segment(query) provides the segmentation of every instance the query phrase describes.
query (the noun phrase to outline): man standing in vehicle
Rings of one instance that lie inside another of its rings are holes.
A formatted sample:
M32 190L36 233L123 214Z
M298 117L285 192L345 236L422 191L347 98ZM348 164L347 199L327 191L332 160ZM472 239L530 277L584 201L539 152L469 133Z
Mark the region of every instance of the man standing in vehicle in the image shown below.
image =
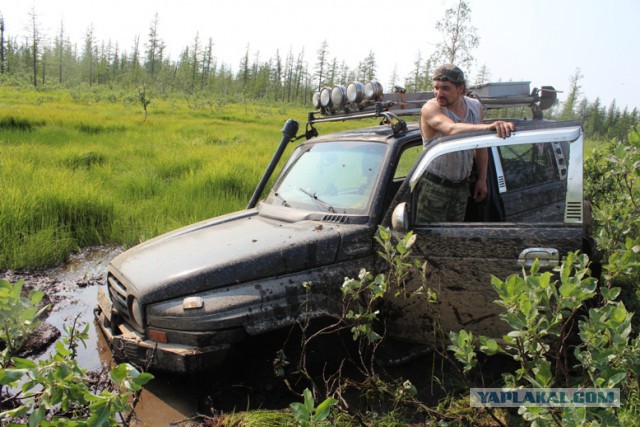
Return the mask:
M469 179L475 157L478 176L472 194L475 202L479 203L484 200L487 194L487 186L486 182L488 155L486 148L473 151L461 151L443 155L435 159L428 167L423 179L418 199L418 221L462 222L464 218L469 194ZM436 69L433 79L435 97L424 104L421 110L420 129L425 147L438 137L447 135L486 130L495 130L499 138L508 138L515 129L514 123L498 121L483 125L483 113L482 106L478 100L465 96L466 90L465 76L461 69L449 63Z

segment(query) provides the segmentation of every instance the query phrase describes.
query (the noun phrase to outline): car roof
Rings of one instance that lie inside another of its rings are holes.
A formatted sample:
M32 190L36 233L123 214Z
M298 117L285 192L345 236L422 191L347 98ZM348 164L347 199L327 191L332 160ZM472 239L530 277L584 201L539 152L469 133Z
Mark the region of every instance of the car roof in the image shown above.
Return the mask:
M419 125L417 121L406 122L406 131L401 132L396 134L392 126L387 124L383 124L375 126L369 126L326 134L312 138L307 142L320 142L340 140L349 140L367 142L380 142L392 145L396 143L402 143L408 139L412 140L420 136L419 129ZM516 131L524 131L550 129L572 126L582 126L581 122L573 121L563 121L520 119L490 119L483 122L490 123L499 120L503 120L513 122L516 127ZM446 136L439 138L439 142L444 142L474 136L487 135L495 132L493 131L478 131Z
M528 131L550 129L554 129L566 127L574 127L576 126L581 127L582 123L575 121L564 121L520 119L492 119L488 120L485 120L484 123L491 123L500 120L511 122L515 124L515 132L524 131ZM486 130L488 131L468 132L455 135L444 136L438 139L440 143L469 137L487 135L494 133L496 131Z

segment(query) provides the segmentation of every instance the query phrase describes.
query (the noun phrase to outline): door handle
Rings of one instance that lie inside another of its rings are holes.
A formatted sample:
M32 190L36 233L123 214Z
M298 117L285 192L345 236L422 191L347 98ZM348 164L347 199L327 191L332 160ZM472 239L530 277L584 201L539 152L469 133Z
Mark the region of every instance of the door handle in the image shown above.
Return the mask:
M531 267L537 258L541 267L546 267L550 268L558 266L560 262L560 255L558 250L554 248L526 248L519 254L518 265L525 267Z

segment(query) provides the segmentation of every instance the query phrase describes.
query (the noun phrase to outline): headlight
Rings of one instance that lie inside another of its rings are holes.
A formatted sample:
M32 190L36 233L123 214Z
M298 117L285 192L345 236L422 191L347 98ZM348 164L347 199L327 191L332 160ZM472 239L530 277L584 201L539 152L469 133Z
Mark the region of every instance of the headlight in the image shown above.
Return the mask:
M346 103L347 99L347 89L343 86L337 85L339 86L334 86L331 92L331 100L336 109L340 110L345 103Z
M320 102L322 107L329 107L332 105L331 102L331 89L329 88L324 88L320 93Z
M351 82L347 87L347 97L350 102L360 103L364 97L364 85L359 82Z
M374 80L372 80L366 84L364 89L365 95L366 98L370 100L376 99L382 96L383 90L382 85L378 82Z
M142 307L135 298L132 298L130 306L130 310L132 319L138 326L142 328L144 325L144 320L143 311Z
M314 108L318 109L322 106L320 102L320 92L317 91L313 94L312 99L312 103L314 107Z

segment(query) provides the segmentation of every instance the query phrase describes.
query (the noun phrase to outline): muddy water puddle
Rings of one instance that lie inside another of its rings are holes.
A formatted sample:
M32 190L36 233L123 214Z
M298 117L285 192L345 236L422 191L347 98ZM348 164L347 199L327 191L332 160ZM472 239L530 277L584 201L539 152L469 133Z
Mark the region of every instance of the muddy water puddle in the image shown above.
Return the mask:
M273 372L273 357L285 341L296 344L296 339L287 339L287 333L281 336L277 334L260 336L242 346L237 353L221 366L210 372L191 376L154 373L155 379L146 385L135 410L137 419L132 426L198 425L196 421L187 421L199 414L207 416L253 409L282 409L298 399ZM103 284L108 263L122 251L118 248L100 247L86 250L70 258L66 265L42 272L0 272L0 277L13 282L24 279L25 285L42 290L51 298L53 307L46 322L64 331L64 325L70 326L75 320L89 325L89 338L86 342L86 347L79 346L77 358L81 366L88 370L101 371L113 365L112 355L102 334L95 323L93 311L97 304L97 291ZM424 380L433 376L421 371L432 365L421 363L414 367L409 366L402 375L409 373ZM327 352L338 354L339 345L331 345L319 349L320 360L336 358L327 356ZM412 378L414 384L420 384Z
M13 283L21 279L25 280L25 285L44 291L52 300L52 308L46 322L54 326L64 334L64 325L70 326L75 322L89 325L89 339L85 342L86 347L79 345L77 359L82 368L93 371L99 371L112 367L112 356L106 341L95 323L93 311L96 305L98 288L102 285L108 263L123 250L119 248L109 247L97 247L84 250L80 253L72 255L66 265L41 272L0 272L0 277ZM133 425L148 426L164 426L193 416L197 412L198 391L188 379L155 374L156 378L147 385L136 408L137 422ZM39 359L45 358L54 350L52 345Z
M137 420L131 424L137 426L198 425L196 421L191 421L196 415L213 416L219 414L255 409L283 409L298 399L273 372L273 359L277 351L286 340L296 346L296 339L289 339L286 330L283 336L276 334L256 337L225 363L214 370L196 375L173 375L154 373L155 378L146 385L135 409ZM86 250L70 258L66 265L42 272L0 272L0 277L13 282L24 279L26 286L42 290L49 296L53 307L46 322L56 327L64 334L64 325L70 326L74 321L89 325L89 338L86 342L86 347L79 346L77 358L81 366L90 371L101 371L113 366L112 354L102 334L94 321L94 309L97 304L98 287L103 286L107 266L112 259L122 251L118 248L99 247ZM323 360L335 359L340 346L335 343L318 349L317 354ZM409 367L403 374L410 372L424 379L432 377L422 370L432 365L422 363L414 367ZM310 350L311 356L316 352Z

